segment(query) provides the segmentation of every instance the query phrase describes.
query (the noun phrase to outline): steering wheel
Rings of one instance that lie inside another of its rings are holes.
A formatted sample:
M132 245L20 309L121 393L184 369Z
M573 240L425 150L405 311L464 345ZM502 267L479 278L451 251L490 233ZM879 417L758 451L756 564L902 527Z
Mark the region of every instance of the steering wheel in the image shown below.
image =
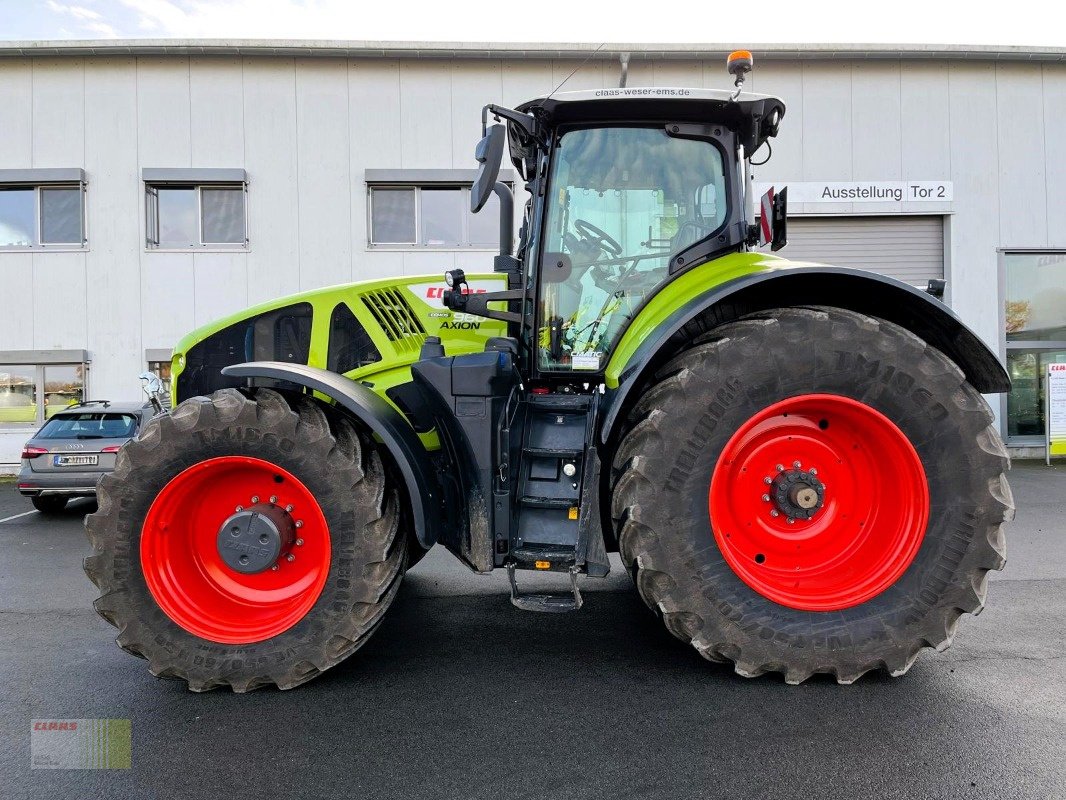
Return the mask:
M573 228L584 237L589 240L610 256L616 257L622 254L622 246L613 238L603 230L582 219L574 219L572 223Z

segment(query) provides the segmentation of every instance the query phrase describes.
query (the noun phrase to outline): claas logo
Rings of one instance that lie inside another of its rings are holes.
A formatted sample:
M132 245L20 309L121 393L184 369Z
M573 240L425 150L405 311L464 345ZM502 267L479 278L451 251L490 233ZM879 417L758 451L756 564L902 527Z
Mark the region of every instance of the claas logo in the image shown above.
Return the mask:
M444 286L428 286L425 297L428 299L443 299L444 292L449 290ZM483 288L477 288L463 287L462 294L474 294L487 293L488 290Z

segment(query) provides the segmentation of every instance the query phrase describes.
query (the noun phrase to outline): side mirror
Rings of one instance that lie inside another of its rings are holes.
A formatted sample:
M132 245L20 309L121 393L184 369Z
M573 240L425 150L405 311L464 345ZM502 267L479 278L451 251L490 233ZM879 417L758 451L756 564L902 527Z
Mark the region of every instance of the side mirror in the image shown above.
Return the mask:
M492 192L499 174L506 137L506 127L502 124L495 124L488 128L486 135L481 139L475 149L475 157L479 164L478 174L472 186L470 195L472 213L477 213L483 208Z

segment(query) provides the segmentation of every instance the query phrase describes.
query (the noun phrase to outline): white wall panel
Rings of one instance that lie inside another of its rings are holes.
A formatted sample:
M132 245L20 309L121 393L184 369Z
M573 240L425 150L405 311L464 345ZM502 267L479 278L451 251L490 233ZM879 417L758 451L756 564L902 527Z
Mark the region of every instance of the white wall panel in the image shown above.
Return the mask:
M443 278L444 273L459 266L465 269L470 260L466 258L458 259L456 253L449 251L416 251L404 253L403 275L439 275ZM463 264L458 264L459 260L463 260ZM476 265L477 258L473 261Z
M0 60L0 168L23 168L32 166L33 152L33 94L32 65L29 60Z
M86 308L87 338L85 344L93 359L91 382L94 396L117 398L136 396L140 384L136 378L143 369L144 347L170 347L174 342L163 340L142 341L141 320L142 312L140 251L143 240L137 142L137 70L134 58L90 59L85 63L85 165L89 178L87 198L89 249L85 255L86 269L85 298L78 304Z
M923 62L915 64L905 64L900 75L900 98L902 175L904 180L945 180L951 178L951 130L949 114L949 78L947 65L941 62ZM902 210L910 212L951 211L951 203L905 202Z
M224 168L243 167L245 162L244 110L243 95L243 64L240 58L201 58L191 60L189 73L190 85L190 114L191 164L197 167L220 167Z
M999 330L998 273L996 249L999 245L998 116L996 112L995 69L994 65L954 63L950 69L950 91L951 163L954 186L954 210L959 224L952 224L952 303L990 346L998 348Z
M79 58L67 59L39 59L33 63L33 105L32 109L33 167L62 167L81 166L84 160L84 61Z
M399 118L402 168L433 168L450 167L452 159L451 68L451 61L422 61L401 61L400 70L401 113Z
M199 326L249 307L248 290L248 254L243 252L212 252L193 254L194 325Z
M297 119L297 146L299 174L300 290L316 288L350 280L352 270L350 185L351 181L348 123L349 118L347 64L342 60L306 59L296 61Z
M87 347L87 321L85 253L80 252L34 253L32 269L33 297L33 349L66 349Z
M159 58L141 57L137 62L138 146L141 167L191 167L191 137L189 67L189 58Z
M997 64L995 84L998 114L997 124L999 148L998 160L999 174L998 196L999 202L1000 244L1007 247L1044 247L1047 243L1047 215L1045 185L1045 161L1042 71L1040 64ZM1061 146L1053 148L1052 158L1057 158L1066 137L1060 132L1055 138Z
M249 181L248 208L250 250L246 256L248 275L247 290L249 304L255 304L299 291L300 283L296 78L294 61L290 59L262 59L248 58L243 65L243 100L245 165Z
M503 104L512 107L526 101L545 96L551 91L555 84L552 83L552 66L550 62L538 61L508 61L503 63L502 78Z
M574 61L568 60L557 60L552 62L552 84L549 91L561 92L603 88L607 85L616 86L618 74L616 61L609 62L609 67L601 60ZM610 84L605 83L605 72L610 69Z
M0 252L0 289L3 293L3 311L0 315L0 346L4 349L34 349L34 309L33 254L21 252Z
M852 105L853 93L850 64L846 62L804 63L802 67L803 78L802 93L804 111L800 130L793 125L782 129L786 136L802 136L803 155L803 172L805 180L852 180L855 176L852 169ZM852 203L825 203L816 205L818 213L848 213L852 211ZM768 88L764 81L760 87Z
M631 87L658 86L685 86L690 84L671 82L672 75L664 73L663 80L659 80L656 63L642 59L631 59L628 69L626 86ZM611 61L605 64L604 82L606 87L618 86L621 74L621 63L616 61L613 65L613 71Z
M1066 158L1062 158L1066 140L1066 70L1060 65L1045 65L1042 71L1043 79L1044 136L1045 192L1047 207L1047 224L1048 246L1058 248L1066 248Z
M190 253L151 252L144 255L141 260L141 338L145 347L172 347L181 338L195 328L195 314L194 309L195 285L194 256Z
M481 135L481 111L487 103L503 104L503 91L499 63L495 61L473 62L460 62L451 66L451 124L452 154L451 167L456 168L471 169L477 166L473 151Z
M630 79L628 86L653 85L662 87L699 88L703 87L703 63L696 61L671 61L665 62L643 61L636 62L630 61ZM636 83L632 78L640 79L641 72L652 72L650 83Z
M896 62L871 62L854 63L851 73L852 95L852 149L851 154L853 178L857 180L901 180L902 176L900 64ZM863 213L895 212L899 207L893 203L863 203Z

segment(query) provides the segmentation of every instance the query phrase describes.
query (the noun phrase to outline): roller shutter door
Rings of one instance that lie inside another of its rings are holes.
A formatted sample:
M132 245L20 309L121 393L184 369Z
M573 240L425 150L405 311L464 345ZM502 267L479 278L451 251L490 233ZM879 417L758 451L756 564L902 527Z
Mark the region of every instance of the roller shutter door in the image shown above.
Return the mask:
M923 288L930 278L942 278L944 274L944 225L942 216L886 216L876 217L790 217L788 221L788 245L777 254L793 260L820 262L837 266L861 268L888 275Z

